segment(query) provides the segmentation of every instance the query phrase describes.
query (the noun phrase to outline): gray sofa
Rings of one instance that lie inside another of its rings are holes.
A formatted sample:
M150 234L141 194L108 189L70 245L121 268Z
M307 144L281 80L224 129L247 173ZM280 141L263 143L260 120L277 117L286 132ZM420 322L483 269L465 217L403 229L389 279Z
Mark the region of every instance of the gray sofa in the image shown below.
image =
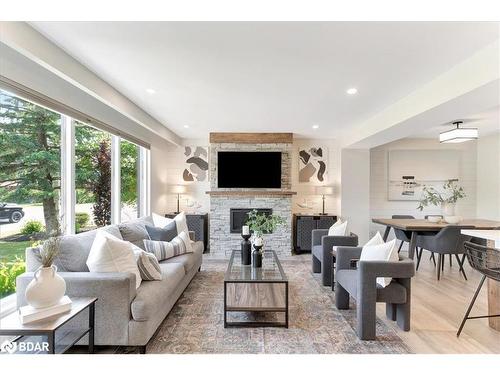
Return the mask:
M334 276L333 269L335 259L332 253L334 246L358 246L358 238L356 234L352 233L348 236L328 236L328 229L316 229L312 231L312 269L313 273L322 273L322 284L325 286L334 286L333 281Z
M399 327L405 331L410 331L411 299L411 279L415 273L414 262L410 259L400 256L398 262L380 261L359 261L357 269L352 263L360 259L362 247L338 247L337 252L337 270L336 281L335 302L337 309L349 309L349 296L353 297L356 301L357 325L357 334L361 340L374 340L376 336L376 302L386 302L386 314L389 319L396 321ZM392 277L393 279L389 285L384 288L376 284L377 277Z
M185 254L169 259L160 263L163 277L161 281L143 281L138 289L135 288L135 275L130 273L91 273L85 263L96 234L96 230L79 234L62 236L60 252L55 262L59 273L66 281L67 289L66 294L71 297L97 297L95 316L95 345L139 346L140 352L145 352L145 346L202 265L203 244L201 241L193 243L193 253ZM123 223L102 228L121 239L129 241L143 248L142 240L148 237L145 224L154 225L150 216ZM25 305L25 289L33 277L33 273L40 265L38 248L27 248L26 253L26 272L17 278L17 307ZM74 326L88 326L88 315L83 314L69 322Z

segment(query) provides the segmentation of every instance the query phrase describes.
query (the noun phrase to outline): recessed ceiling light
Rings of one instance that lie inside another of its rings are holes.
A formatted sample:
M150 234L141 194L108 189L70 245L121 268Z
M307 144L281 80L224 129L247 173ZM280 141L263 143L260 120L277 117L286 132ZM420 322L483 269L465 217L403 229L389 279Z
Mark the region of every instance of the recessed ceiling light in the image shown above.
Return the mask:
M155 90L151 88L147 88L146 91L148 94L152 94L151 95L156 93L156 92Z
M346 92L348 95L353 95L357 94L358 90L355 88L354 87L347 89Z
M189 125L184 125L183 127L186 129L190 128L189 127Z
M314 129L318 129L319 127L319 125L315 124L316 125L312 125L313 130Z

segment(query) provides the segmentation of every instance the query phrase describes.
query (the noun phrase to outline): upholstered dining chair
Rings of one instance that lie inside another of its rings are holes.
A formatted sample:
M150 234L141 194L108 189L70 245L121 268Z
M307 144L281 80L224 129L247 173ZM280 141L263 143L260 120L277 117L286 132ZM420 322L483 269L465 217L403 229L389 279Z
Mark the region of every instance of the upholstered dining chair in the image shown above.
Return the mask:
M396 237L400 242L400 244L398 249L398 253L400 252L402 247L405 242L409 243L411 238L411 232L402 230L403 229L398 229L394 228L394 232ZM392 215L392 219L415 219L415 217L411 215Z
M465 256L460 259L459 255L463 255L465 253L463 245L465 241L470 240L471 236L464 236L459 232L463 229L473 229L473 226L453 225L449 225L441 229L436 235L418 236L417 241L417 248L429 250L434 253L438 254L437 269L437 280L440 280L441 273L444 271L444 259L445 255L454 255L459 265L459 270L467 281L467 279L464 268L463 269ZM422 254L422 250L417 253L417 264L419 264Z

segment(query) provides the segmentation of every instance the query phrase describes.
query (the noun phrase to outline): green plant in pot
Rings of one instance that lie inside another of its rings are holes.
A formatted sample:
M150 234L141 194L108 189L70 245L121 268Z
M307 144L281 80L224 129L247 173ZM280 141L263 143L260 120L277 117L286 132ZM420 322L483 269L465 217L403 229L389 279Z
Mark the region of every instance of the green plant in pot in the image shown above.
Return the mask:
M263 235L267 233L272 233L280 226L286 224L285 220L281 216L272 214L267 216L265 213L260 213L256 210L252 210L252 211L248 213L248 219L245 225L248 225L254 236L254 247L259 248L259 252L263 252L262 248L264 243L263 239Z
M464 189L457 184L457 180L447 180L443 186L443 194L433 187L424 186L422 195L417 208L421 211L428 206L441 206L442 212L445 217L455 217L455 208L457 201L466 197Z

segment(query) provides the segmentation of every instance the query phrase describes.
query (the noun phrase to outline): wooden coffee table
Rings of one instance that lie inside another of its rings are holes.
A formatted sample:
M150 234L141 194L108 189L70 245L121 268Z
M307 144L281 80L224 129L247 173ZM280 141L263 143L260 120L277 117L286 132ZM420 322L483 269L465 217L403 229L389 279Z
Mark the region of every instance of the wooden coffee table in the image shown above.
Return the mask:
M94 338L95 304L98 298L72 298L72 307L70 311L45 319L22 325L21 323L18 310L0 320L0 336L14 336L16 337L7 344L0 338L0 343L3 349L11 353L20 352L19 349L20 344L29 342L38 347L37 353L44 354L61 354L65 352L86 335L88 334L88 352L93 354L94 348ZM67 323L87 308L89 311L89 326L86 328L65 328L66 322ZM46 341L39 342L38 340L31 341L26 338L30 336L42 336L46 337Z
M224 281L224 327L245 327L266 326L283 327L288 328L289 305L288 296L288 280L284 272L280 262L275 252L271 250L264 252L262 264L262 268L253 268L252 265L241 265L241 250L233 250L229 262ZM282 321L228 321L227 316L229 312L275 312L284 313L284 320Z

